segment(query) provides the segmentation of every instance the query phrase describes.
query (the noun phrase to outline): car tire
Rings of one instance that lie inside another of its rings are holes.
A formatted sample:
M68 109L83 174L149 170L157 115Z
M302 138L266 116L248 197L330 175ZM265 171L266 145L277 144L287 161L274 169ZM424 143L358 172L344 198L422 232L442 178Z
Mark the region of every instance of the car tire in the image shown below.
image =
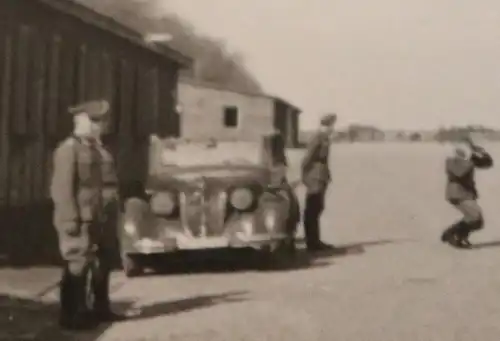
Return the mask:
M144 269L137 256L132 255L128 254L122 254L121 260L122 262L122 267L126 277L131 278L140 276L144 274Z
M259 270L267 270L271 268L272 268L275 263L275 259L273 249L269 246L268 245L261 247L257 252L257 263L256 265Z
M261 256L261 263L264 269L274 269L287 267L288 265L293 259L295 255L295 248L292 248L287 242L283 241L275 245L269 245L262 248L259 252Z

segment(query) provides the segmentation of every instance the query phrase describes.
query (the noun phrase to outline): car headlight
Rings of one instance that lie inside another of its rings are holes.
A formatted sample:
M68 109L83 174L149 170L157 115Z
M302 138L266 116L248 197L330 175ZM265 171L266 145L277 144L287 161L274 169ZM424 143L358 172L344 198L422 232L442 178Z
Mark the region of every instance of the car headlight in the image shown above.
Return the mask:
M273 232L275 228L277 221L277 212L274 210L266 210L264 213L264 224L268 232Z
M246 188L237 188L231 192L230 199L230 204L236 209L241 211L249 209L252 205L254 200L254 197L252 191Z
M167 216L173 214L177 206L176 197L173 193L169 192L161 192L153 195L150 201L151 208L154 213L161 215L165 215Z

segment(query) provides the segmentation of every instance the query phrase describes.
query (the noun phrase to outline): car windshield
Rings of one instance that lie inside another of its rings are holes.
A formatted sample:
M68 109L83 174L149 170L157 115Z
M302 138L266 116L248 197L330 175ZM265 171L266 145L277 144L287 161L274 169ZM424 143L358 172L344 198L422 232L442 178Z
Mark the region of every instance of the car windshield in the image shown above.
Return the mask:
M185 167L205 165L211 166L238 165L242 166L247 165L257 165L261 164L262 155L258 143L232 142L218 143L213 145L209 144L193 143L180 144L173 147L162 147L161 154L161 163L163 167Z

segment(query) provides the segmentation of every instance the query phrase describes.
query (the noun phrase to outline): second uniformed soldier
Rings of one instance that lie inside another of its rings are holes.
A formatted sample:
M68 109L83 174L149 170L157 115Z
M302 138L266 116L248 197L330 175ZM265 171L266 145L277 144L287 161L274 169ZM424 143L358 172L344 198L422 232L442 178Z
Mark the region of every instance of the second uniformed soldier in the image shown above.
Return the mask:
M447 176L446 199L451 204L463 214L463 218L459 221L447 229L441 236L441 240L459 248L469 248L471 245L469 241L469 236L472 231L476 231L482 228L484 223L482 212L480 207L477 202L478 197L478 193L475 182L475 168L484 169L493 167L493 158L483 148L476 145L469 139L467 139L456 146L453 156L446 159L446 172Z
M320 129L308 144L306 153L301 163L302 180L306 188L306 196L304 212L304 226L306 239L307 249L311 251L317 251L333 249L333 245L327 244L320 240L320 218L324 209L326 192L331 181L331 177L329 165L329 154L332 134L337 118L336 114L329 114L322 118L320 124Z
M110 244L115 232L109 221L113 204L116 202L118 182L112 155L102 144L100 138L109 108L109 103L105 101L90 101L69 109L69 113L73 115L74 125L74 134L61 142L54 152L51 194L54 204L54 224L58 234L60 251L65 264L60 293L61 307L60 323L63 328L72 329L86 329L96 326L98 322L110 322L123 318L111 312L109 298ZM90 290L86 274L89 267L96 265L93 286ZM88 292L93 292L95 300L94 307L89 307L86 300ZM92 262L95 256L98 262Z

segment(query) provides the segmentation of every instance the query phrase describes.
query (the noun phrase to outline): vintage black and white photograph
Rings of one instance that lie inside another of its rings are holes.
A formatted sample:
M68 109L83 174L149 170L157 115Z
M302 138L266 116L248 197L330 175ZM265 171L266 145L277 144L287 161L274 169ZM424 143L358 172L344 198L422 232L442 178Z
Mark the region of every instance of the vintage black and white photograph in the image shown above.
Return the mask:
M500 2L485 1L210 0L0 0L0 341L500 341L500 174L496 165L500 157Z

